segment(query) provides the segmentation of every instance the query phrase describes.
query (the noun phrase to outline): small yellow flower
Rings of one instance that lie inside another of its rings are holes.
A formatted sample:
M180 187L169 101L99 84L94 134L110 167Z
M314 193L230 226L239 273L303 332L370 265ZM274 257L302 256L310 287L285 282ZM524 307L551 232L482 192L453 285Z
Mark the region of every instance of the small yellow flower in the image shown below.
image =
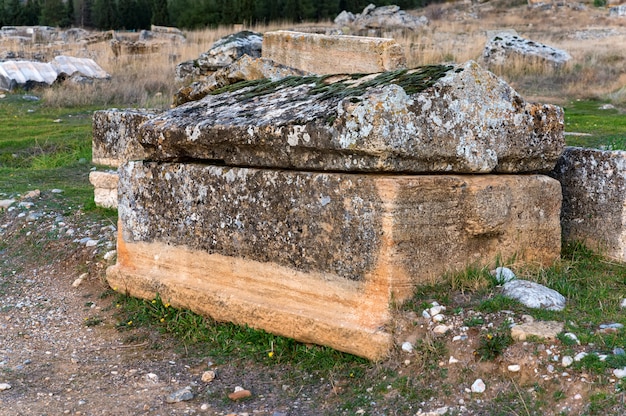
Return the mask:
M274 352L272 351L271 350L268 354L269 358L272 358L274 356Z
M160 321L162 324L165 320L165 318L161 318Z
M350 373L350 376L351 378L354 377L354 373Z
M121 306L121 304L116 304L116 308L120 308Z
M168 304L167 302L164 306L166 307L164 308L169 308L170 306L169 302Z
M157 304L155 303L157 302L155 298L153 301L152 299L152 304Z
M113 287L113 290L116 291L119 289L117 287Z
M129 326L132 325L133 321L131 320L127 322L128 327Z
M493 335L492 334L488 334L487 337L489 340L493 339Z

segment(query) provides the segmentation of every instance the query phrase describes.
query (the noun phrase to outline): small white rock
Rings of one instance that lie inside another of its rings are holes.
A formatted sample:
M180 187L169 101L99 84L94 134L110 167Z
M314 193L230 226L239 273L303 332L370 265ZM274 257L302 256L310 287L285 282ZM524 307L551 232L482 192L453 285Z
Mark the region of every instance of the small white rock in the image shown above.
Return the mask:
M205 411L209 409L210 408L209 404L205 403L201 405L200 409L203 411Z
M580 394L576 394L574 397L575 400L580 400L582 399L582 395Z
M564 336L570 339L575 342L579 345L580 345L580 341L579 340L575 334L570 332L568 332L564 334Z
M478 379L472 384L471 389L471 391L474 393L483 393L486 389L485 383L484 383L482 379Z
M413 351L413 345L409 342L407 341L402 344L402 350L408 353L414 352Z
M208 370L210 371L207 371L203 372L201 379L203 382L208 383L209 383L215 379L215 375L216 376L214 371Z
M445 308L445 307L438 305L430 308L429 312L431 316L435 316L439 314L446 309Z
M234 389L234 393L235 392L243 391L244 389L244 388L240 386L236 386Z
M495 277L496 281L501 285L513 280L517 278L511 269L504 267L499 267L489 273Z
M626 298L622 299L621 304L620 302L620 306L622 309L626 309Z
M574 361L578 362L582 360L588 354L585 352L580 352L574 357Z
M440 314L437 314L432 317L433 322L441 322L445 319L444 315Z
M626 378L626 367L625 367L621 369L614 369L613 372L614 376L620 379L625 378Z
M427 319L431 319L431 316L429 312L427 311L429 310L423 310L422 315L423 318Z
M111 250L104 254L103 259L109 261L107 260L111 260L117 253L116 250Z
M7 390L12 388L12 386L10 384L6 383L0 383L0 391L2 391Z
M507 368L509 372L519 372L521 370L521 366L516 364L512 365L509 365Z
M77 287L82 283L84 279L88 277L88 273L83 273L76 279L75 280L72 284L73 287Z
M562 357L561 363L563 367L569 367L574 361L574 359L570 356L566 356Z
M450 329L448 326L444 325L438 325L433 328L433 333L438 334L444 334Z
M450 356L449 360L449 364L454 364L459 362L459 360L452 356Z
M145 379L150 382L154 383L158 383L159 382L159 378L156 374L152 373L149 373L145 375Z

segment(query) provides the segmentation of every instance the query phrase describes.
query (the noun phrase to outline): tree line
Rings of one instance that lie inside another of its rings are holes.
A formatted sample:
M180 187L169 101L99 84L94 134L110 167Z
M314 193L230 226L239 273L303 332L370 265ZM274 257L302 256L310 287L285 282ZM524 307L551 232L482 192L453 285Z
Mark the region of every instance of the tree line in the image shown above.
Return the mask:
M333 18L344 9L356 13L372 2L379 6L395 4L406 10L422 7L437 0L0 0L0 25L24 26L41 25L64 27L76 26L104 30L136 30L149 28L151 24L192 29L240 23L251 24L281 21L286 22L319 21Z

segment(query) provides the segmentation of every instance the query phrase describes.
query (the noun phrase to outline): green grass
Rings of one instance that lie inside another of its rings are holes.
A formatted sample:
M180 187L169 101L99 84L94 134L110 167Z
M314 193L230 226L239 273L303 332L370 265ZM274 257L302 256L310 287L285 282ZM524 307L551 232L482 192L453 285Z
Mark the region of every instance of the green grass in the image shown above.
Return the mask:
M582 101L576 100L571 102L564 107L565 119L565 131L570 132L590 134L587 136L566 136L566 143L571 146L586 147L619 150L626 150L626 116L617 109L599 109L606 102L596 101Z
M209 355L218 361L227 361L233 357L245 357L259 363L274 365L290 363L300 370L326 374L339 371L350 371L353 375L357 368L366 364L366 360L352 355L339 352L331 348L300 343L291 339L271 334L264 331L227 323L218 323L209 318L198 315L188 310L174 308L159 297L150 301L119 295L116 303L120 305L118 330L128 330L140 326L151 326L178 339L187 351L193 350Z
M48 108L40 101L25 100L23 94L7 94L6 98L0 99L0 192L7 196L14 196L36 188L45 191L57 188L64 191L63 197L76 204L86 204L93 199L93 189L87 180L90 168L92 127L91 116L94 108Z

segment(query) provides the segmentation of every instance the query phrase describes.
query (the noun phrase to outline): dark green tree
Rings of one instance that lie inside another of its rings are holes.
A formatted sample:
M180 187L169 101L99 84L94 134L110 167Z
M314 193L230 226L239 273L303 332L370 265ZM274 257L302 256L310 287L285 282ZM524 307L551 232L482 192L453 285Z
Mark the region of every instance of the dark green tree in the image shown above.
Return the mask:
M152 18L151 20L152 24L160 26L170 26L170 18L168 8L167 0L154 0L153 5Z
M40 24L41 10L41 0L29 0L24 4L23 11L23 19L25 25L36 25Z
M119 17L115 0L95 0L93 4L92 14L95 26L99 29L104 30L117 29L119 26Z
M67 17L67 12L65 3L61 0L43 0L40 17L40 24L48 26L68 26Z
M13 25L17 26L21 25L25 25L25 18L24 7L19 0L9 0L6 6L6 25Z
M5 4L4 0L0 0L0 27L6 25L6 15Z
M85 27L89 28L94 27L93 17L92 16L93 4L93 0L78 0L77 14L76 18L77 20L77 24L81 27Z
M65 16L66 14L66 24L63 26L70 27L71 27L75 25L76 21L75 9L74 4L74 0L67 0L66 5Z

